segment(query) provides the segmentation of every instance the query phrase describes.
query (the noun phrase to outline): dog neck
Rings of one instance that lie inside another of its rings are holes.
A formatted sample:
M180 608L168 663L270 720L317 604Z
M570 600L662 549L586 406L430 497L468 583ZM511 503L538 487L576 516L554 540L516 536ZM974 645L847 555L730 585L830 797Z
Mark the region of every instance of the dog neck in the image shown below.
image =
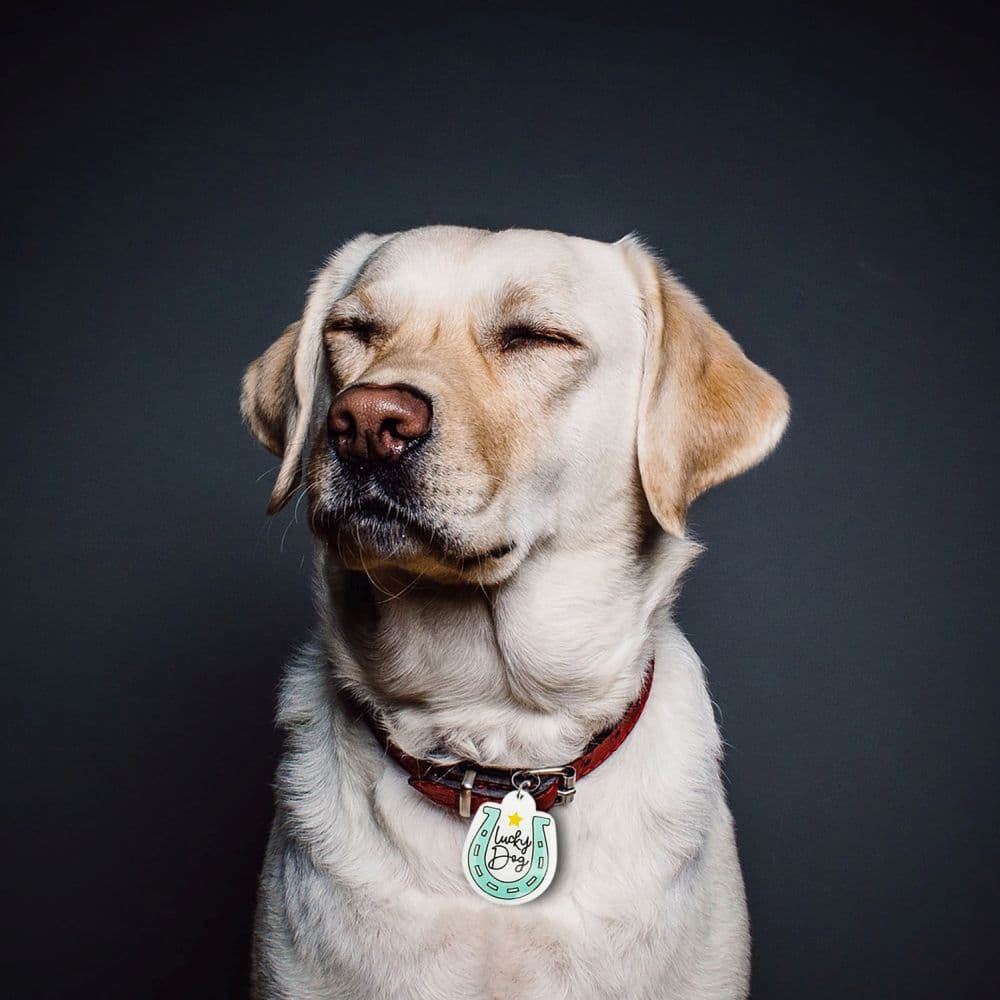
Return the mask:
M368 705L405 753L446 763L463 760L508 767L549 765L574 758L595 734L618 721L640 691L658 620L667 614L680 577L698 549L693 544L659 534L644 553L593 548L568 552L552 548L532 553L507 582L491 588L453 587L420 580L389 580L343 569L321 552L317 568L322 634L336 681Z

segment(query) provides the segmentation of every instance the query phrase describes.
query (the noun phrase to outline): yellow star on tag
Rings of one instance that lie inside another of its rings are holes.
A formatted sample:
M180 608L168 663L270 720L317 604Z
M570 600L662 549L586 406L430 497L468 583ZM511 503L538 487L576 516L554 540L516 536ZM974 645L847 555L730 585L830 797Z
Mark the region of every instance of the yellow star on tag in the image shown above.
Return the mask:
M516 812L509 814L509 826L519 827L522 820L522 817Z

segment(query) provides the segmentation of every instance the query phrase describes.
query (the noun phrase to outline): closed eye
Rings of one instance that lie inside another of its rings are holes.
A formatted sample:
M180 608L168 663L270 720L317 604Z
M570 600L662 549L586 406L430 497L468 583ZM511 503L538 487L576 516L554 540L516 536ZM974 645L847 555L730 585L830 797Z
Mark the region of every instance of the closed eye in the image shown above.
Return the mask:
M324 330L325 334L336 333L344 333L351 336L361 343L367 345L380 331L379 325L373 321L352 318L350 319L333 319L327 322Z
M504 327L500 332L499 339L503 350L511 350L536 346L553 345L567 347L579 346L579 342L573 337L564 331L521 324L515 324Z

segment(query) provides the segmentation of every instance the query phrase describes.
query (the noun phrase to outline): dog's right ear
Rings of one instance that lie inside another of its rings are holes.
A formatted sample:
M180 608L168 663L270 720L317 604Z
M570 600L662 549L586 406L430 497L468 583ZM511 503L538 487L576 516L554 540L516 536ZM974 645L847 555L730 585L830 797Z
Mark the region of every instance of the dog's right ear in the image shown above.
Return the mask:
M288 443L293 437L298 415L294 377L294 363L301 320L288 325L281 335L262 355L249 365L243 377L240 404L241 413L251 432L268 451L280 458L285 459ZM298 455L286 471L284 461L275 487L267 512L274 513L283 506L298 483L299 473Z
M243 377L240 405L241 413L253 435L269 451L279 457L283 456L295 419L295 393L293 373L294 354L301 322L297 321L288 326L277 340L262 355L249 365Z
M243 389L240 395L240 411L254 437L271 453L282 460L267 507L268 514L276 514L291 498L302 477L302 456L305 448L318 373L316 364L306 358L307 369L312 369L305 379L305 388L296 370L303 354L311 356L316 351L304 350L301 338L304 319L285 327L284 333L247 369L243 377Z
M247 370L243 377L243 390L240 396L240 411L252 434L267 450L282 460L267 509L268 514L276 514L289 500L302 475L301 464L303 440L299 430L299 402L295 387L295 361L302 322L297 322L285 327L285 331Z

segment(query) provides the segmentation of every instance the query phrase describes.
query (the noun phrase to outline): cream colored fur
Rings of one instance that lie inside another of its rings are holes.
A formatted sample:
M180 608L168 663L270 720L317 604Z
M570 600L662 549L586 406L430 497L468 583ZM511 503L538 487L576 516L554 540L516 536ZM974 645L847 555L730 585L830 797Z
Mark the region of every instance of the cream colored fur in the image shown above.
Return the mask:
M301 483L317 530L316 592L321 624L314 641L289 665L282 687L278 720L288 739L276 782L276 816L261 881L254 959L257 998L738 998L747 993L749 941L742 880L720 774L721 744L699 660L670 617L671 598L697 547L683 538L684 513L696 494L758 461L778 441L787 419L787 398L776 381L751 363L694 298L634 239L605 244L544 232L432 227L386 237L361 236L337 253L314 282L301 323L247 372L242 409L256 435L284 458L271 506L280 507ZM467 824L416 793L348 705L344 691L366 702L409 753L509 766L555 765L573 758L593 734L619 718L639 690L646 662L655 653L656 675L646 710L626 742L601 768L581 781L575 803L554 810L559 836L559 871L546 896L518 908L496 907L472 895L462 876L460 853ZM325 438L324 415L334 393L358 381L415 385L433 400L434 426L415 479L431 534L383 536L349 520L324 519L344 490ZM507 350L502 331L521 324L554 336ZM367 343L339 323L363 315L377 321L379 335Z

